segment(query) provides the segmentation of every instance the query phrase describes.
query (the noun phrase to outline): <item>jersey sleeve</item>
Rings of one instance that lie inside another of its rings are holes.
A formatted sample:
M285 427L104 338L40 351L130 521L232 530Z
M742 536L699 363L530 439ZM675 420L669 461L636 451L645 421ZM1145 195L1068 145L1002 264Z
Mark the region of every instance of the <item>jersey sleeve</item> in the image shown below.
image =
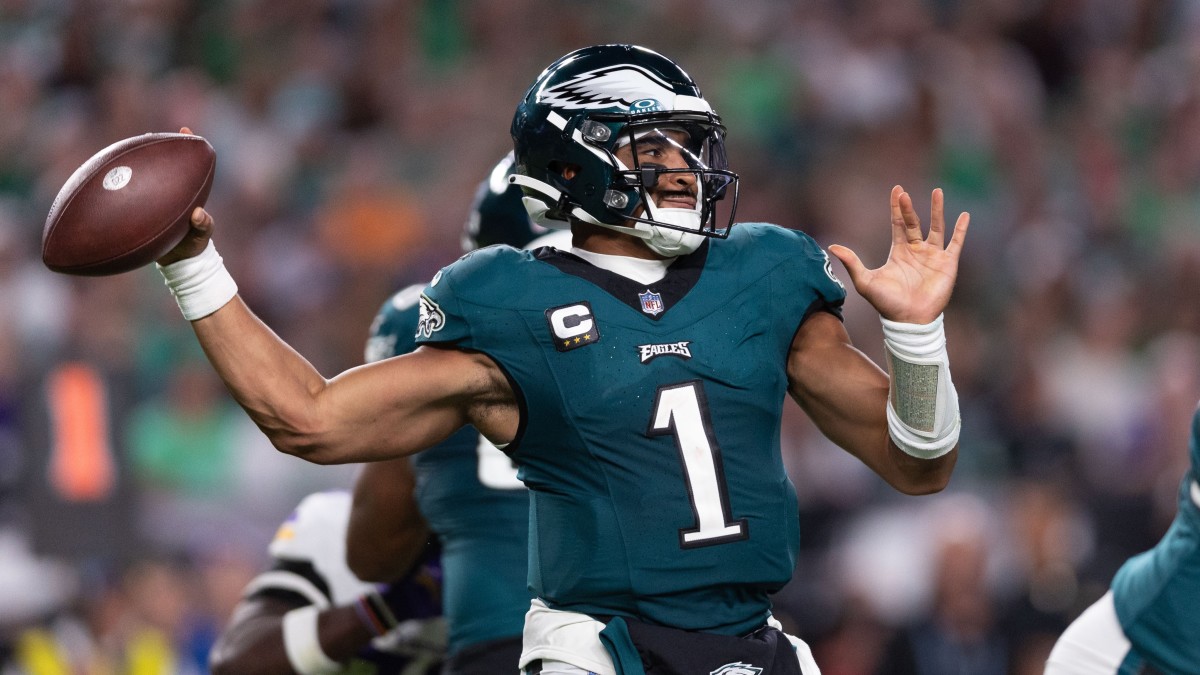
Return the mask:
M514 294L521 292L521 281L514 276L514 265L525 253L507 246L491 246L468 253L436 274L420 296L418 303L419 314L414 338L418 345L427 343L444 344L470 349L493 346L497 335L503 332L504 327L496 323L504 312L497 312L497 307L505 302Z
M377 313L370 327L370 334L365 348L364 361L370 363L410 352L416 348L416 332L418 324L420 299L424 286L412 285L399 291L385 301Z
M774 265L772 285L776 298L798 304L787 314L795 319L794 326L798 326L814 313L820 311L832 313L840 319L846 295L845 286L834 273L831 260L826 251L809 235L801 231L778 227L772 227L763 231L761 236L768 241L760 242L758 249L769 251Z

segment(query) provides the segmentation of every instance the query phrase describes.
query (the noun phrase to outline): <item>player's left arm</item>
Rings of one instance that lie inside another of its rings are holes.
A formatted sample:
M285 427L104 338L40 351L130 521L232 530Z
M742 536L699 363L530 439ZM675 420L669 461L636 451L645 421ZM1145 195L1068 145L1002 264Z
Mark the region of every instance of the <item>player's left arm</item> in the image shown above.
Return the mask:
M888 374L854 346L841 321L831 313L817 312L805 321L793 340L788 360L789 393L826 437L858 458L896 489L907 494L926 494L940 491L948 483L957 455L957 448L935 459L918 458L900 450L890 436L886 412L890 382Z
M347 537L346 561L352 572L363 581L388 582L405 575L417 561L428 543L430 531L418 508L414 493L415 477L409 458L403 458L364 464L355 484Z
M970 216L962 213L947 244L942 190L933 190L929 231L926 237L911 198L900 186L893 187L890 198L892 243L887 262L877 269L867 269L854 252L843 246L831 246L829 251L843 262L857 291L878 311L883 322L890 377L853 346L844 328L834 317L820 313L809 318L795 335L788 358L789 391L827 436L871 467L898 490L918 494L938 491L946 486L955 461L960 423L957 395L951 381L941 315L951 296Z

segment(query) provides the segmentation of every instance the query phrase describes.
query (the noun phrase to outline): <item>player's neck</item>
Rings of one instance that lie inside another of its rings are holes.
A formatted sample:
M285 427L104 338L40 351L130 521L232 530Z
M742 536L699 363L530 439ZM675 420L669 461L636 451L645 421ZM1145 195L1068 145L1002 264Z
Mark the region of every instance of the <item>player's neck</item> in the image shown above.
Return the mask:
M573 248L611 256L619 256L649 260L666 260L666 258L652 250L636 237L604 227L576 221L571 228Z
M647 259L621 255L607 254L590 251L573 246L570 252L595 266L644 284L654 283L666 276L670 264L674 262L675 258L661 259Z
M572 229L573 237L571 252L595 266L641 283L650 284L662 279L675 258L666 258L649 249L642 241L630 235L586 223L575 223Z

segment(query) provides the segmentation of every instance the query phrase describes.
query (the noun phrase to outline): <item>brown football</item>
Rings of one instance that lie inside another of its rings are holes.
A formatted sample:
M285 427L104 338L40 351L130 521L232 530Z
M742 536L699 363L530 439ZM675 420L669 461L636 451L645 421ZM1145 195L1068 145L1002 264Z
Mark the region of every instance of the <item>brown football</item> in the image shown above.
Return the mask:
M52 270L68 274L89 276L112 275L135 269L160 258L182 240L189 228L190 215L196 206L203 206L211 189L215 170L215 151L201 136L178 133L149 133L119 141L95 154L74 172L61 189L51 207L45 223L42 240L42 260Z

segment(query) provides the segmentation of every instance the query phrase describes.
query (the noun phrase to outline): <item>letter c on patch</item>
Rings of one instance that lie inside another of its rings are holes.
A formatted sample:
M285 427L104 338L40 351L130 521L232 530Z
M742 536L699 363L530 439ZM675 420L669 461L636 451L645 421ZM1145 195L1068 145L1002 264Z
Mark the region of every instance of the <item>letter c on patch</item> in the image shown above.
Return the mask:
M592 319L590 309L583 305L573 305L553 310L548 316L555 335L559 338L568 338L585 334L592 330L594 323Z

